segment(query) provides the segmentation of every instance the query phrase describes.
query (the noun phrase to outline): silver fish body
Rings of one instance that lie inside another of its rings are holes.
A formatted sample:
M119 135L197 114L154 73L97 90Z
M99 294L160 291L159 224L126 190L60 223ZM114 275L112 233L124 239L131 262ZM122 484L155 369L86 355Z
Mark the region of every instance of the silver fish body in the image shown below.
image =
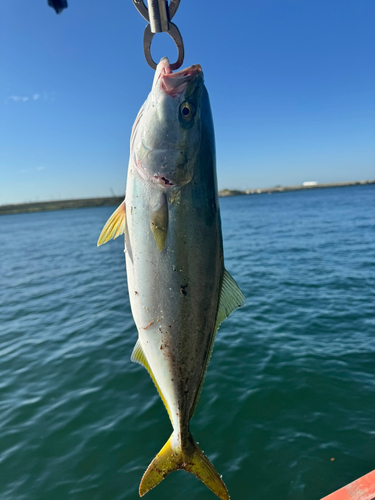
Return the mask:
M132 360L139 362L147 368L155 383L166 407L173 427L173 434L165 446L150 465L141 482L140 491L141 496L157 484L171 471L182 468L194 474L222 499L229 498L224 484L212 465L192 438L189 431L189 423L197 403L219 324L231 311L243 304L243 297L235 282L225 270L216 176L214 131L208 94L203 81L203 73L198 65L173 74L167 59L162 59L157 68L152 89L133 126L125 202L122 210L126 217L115 231L125 233L126 266L131 307L139 338L132 355Z

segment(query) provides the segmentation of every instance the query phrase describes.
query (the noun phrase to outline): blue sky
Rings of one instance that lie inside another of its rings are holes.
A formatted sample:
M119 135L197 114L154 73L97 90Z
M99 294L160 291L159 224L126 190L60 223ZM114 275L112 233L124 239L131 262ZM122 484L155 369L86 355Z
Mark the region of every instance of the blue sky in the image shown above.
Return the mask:
M213 111L216 135L219 188L247 188L299 184L305 181L332 182L375 178L375 2L371 0L270 0L238 2L218 0L183 0L174 20L183 35L186 56L184 67L198 62L202 65ZM2 0L0 7L1 31L0 60L0 204L82 197L120 195L124 193L129 150L130 131L138 111L151 87L153 72L144 59L142 41L145 23L130 0L68 0L69 8L58 15L47 5L47 0ZM167 34L155 35L153 50L155 60L165 55L175 58L175 49Z

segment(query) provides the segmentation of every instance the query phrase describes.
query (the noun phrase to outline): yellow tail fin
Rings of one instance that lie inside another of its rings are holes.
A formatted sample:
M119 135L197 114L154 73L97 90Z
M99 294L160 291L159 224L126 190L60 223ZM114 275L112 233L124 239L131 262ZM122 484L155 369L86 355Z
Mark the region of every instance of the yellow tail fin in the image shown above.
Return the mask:
M177 443L173 433L167 442L151 463L143 476L140 484L139 493L141 497L158 484L172 471L182 469L187 471L193 474L201 480L206 486L222 500L229 500L229 496L225 485L209 460L190 435L183 447Z

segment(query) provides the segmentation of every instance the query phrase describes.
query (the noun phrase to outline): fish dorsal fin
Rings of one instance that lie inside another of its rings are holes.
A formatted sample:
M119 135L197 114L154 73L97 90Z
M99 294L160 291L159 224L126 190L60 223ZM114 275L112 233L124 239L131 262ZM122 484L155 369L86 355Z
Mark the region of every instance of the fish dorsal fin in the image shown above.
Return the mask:
M209 347L206 370L211 356L216 333L221 323L237 308L245 304L245 298L238 286L236 282L226 269L224 270L218 310L214 332L211 339L211 343ZM190 418L192 417L200 396L204 380L204 375L199 388L193 405L191 411Z
M219 304L215 328L216 332L222 321L228 317L235 309L242 306L245 302L245 298L238 286L236 282L225 268L224 271Z
M110 239L114 239L124 233L125 229L125 222L126 214L125 203L125 199L111 216L106 223L98 239L97 246L104 244L110 240Z
M134 347L131 357L132 362L140 364L146 368L150 375L167 410L169 416L172 422L170 410L166 400L157 382L149 364L143 350L141 345L139 339L138 339Z

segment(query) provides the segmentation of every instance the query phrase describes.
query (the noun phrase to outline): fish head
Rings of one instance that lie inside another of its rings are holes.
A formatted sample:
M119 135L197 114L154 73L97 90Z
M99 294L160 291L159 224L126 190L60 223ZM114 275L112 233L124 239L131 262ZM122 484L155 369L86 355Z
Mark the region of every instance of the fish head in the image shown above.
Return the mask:
M194 165L201 138L200 107L201 98L204 87L202 70L200 65L194 65L184 70L173 73L167 58L163 58L157 66L151 92L139 113L132 130L131 147L131 153L136 171L145 180L156 184L166 189L180 188L192 180L194 173Z

